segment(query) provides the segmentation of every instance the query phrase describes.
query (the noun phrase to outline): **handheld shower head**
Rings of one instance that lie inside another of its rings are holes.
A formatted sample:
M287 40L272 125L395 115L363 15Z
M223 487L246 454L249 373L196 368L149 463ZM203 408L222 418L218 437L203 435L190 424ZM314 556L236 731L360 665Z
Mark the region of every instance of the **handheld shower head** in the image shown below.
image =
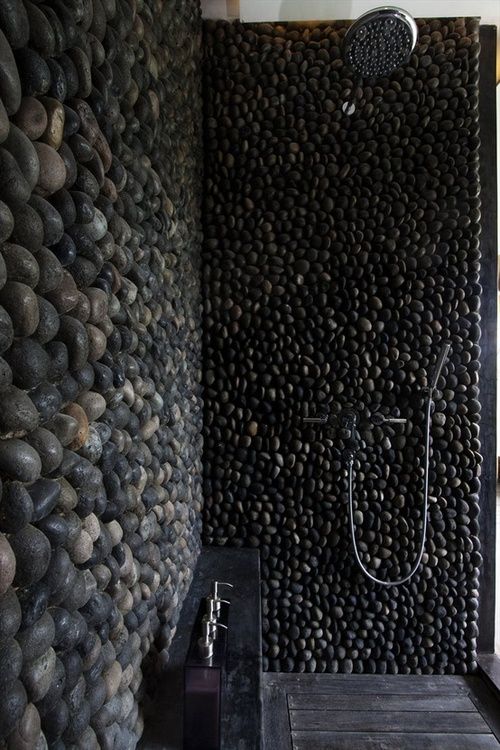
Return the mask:
M451 347L451 343L448 341L443 341L438 357L433 375L430 386L429 386L431 393L436 389L439 378L441 374L442 369L448 357Z
M405 10L390 6L384 6L372 10L362 15L349 27L344 40L344 58L357 74L363 77L388 75L408 60L417 43L418 31L415 21Z

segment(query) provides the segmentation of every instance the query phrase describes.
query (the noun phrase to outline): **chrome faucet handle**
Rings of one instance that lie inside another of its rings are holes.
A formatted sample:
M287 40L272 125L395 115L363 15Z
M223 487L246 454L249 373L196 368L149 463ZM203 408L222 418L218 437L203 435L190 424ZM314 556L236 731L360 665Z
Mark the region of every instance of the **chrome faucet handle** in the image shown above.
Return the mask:
M375 412L371 417L372 425L379 426L385 423L392 424L406 424L408 420L404 418L392 417L386 417L379 412Z
M328 420L328 414L322 414L317 416L311 417L303 417L302 419L303 423L308 424L326 424Z

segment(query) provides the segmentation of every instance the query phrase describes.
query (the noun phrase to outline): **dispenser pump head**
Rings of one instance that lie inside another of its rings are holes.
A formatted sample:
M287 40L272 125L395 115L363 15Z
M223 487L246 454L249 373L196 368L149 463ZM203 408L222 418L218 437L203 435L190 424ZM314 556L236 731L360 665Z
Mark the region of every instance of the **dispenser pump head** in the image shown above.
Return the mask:
M221 608L221 604L224 600L221 598L219 588L222 586L226 586L230 588L234 588L232 584L225 582L221 582L213 579L211 586L211 590L210 597L213 601L214 612L218 614Z

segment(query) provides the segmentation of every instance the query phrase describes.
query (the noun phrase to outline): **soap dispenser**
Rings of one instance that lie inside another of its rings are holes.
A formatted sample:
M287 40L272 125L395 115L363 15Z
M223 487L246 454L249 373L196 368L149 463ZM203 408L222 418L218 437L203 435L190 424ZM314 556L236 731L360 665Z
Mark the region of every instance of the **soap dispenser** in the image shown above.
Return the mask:
M205 613L200 622L201 635L193 640L184 670L184 729L183 750L220 750L221 733L220 725L226 650L226 625L210 618ZM218 629L222 629L219 636Z

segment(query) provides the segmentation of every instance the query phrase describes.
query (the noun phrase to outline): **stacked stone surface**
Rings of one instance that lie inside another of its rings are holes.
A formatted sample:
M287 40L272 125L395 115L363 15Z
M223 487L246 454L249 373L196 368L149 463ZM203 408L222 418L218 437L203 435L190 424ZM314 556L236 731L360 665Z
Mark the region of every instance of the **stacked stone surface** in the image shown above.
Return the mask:
M265 665L269 670L322 672L463 673L474 668L477 629L479 548L478 529L479 403L478 399L480 224L478 161L478 28L475 19L418 21L419 42L408 63L385 78L356 81L341 56L345 25L249 25L208 22L204 28L207 56L205 82L206 148L204 272L205 488L204 532L207 542L261 548ZM390 581L410 571L418 552L422 530L425 417L424 387L445 339L453 346L438 385L432 428L431 496L428 536L421 567L406 586L384 588L370 582L357 568L348 529L346 469L341 459L342 431L303 423L301 417L351 408L359 415L360 446L355 461L355 522L363 562L374 575ZM408 419L405 426L373 424L375 412ZM354 99L353 116L344 115L341 104Z
M156 663L163 664L199 549L201 498L201 323L200 319L201 101L200 89L201 23L197 0L45 0L6 0L0 4L0 522L0 745L9 749L134 748L143 728L140 710L144 660L153 648Z

